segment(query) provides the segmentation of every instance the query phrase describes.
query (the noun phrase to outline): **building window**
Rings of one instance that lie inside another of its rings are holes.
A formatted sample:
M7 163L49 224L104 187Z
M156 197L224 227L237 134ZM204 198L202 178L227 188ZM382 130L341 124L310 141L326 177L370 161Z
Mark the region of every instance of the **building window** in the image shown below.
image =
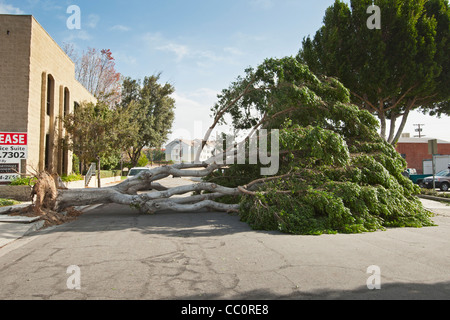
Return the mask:
M45 139L45 168L43 169L47 170L49 169L50 161L51 152L50 147L50 135L48 134L46 134Z
M66 87L64 90L64 112L63 110L64 117L68 115L70 112L69 108L70 100L70 93L68 88Z
M55 82L52 76L50 75L48 75L47 80L47 110L46 112L49 117L52 113L53 104L54 98L54 86Z

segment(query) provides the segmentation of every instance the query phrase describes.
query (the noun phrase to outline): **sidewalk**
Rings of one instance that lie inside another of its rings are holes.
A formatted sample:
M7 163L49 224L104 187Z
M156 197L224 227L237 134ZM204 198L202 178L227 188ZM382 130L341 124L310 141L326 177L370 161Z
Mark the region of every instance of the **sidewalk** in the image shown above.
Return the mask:
M36 231L42 227L44 223L43 221L38 221L39 218L20 217L7 215L13 210L20 209L25 207L31 204L31 202L27 203L23 203L19 205L4 207L0 207L0 248L1 248L12 242L29 234L32 232Z
M13 216L7 215L14 210L20 209L29 206L31 202L27 203L23 203L19 205L4 207L0 207L0 249L13 242L18 239L22 238L42 228L45 223L38 217ZM94 205L90 206L77 207L76 209L83 212L93 209L100 205Z
M32 202L24 202L18 205L4 207L0 207L0 249L5 246L42 228L45 223L37 217L31 218L29 217L13 216L8 215L11 211L24 208L30 205ZM112 178L102 179L102 183L106 186L115 185L121 181L116 177ZM66 186L69 188L84 188L84 181L80 181L80 183L70 183ZM78 208L81 212L98 206L86 206Z
M42 228L44 221L37 220L40 218L19 217L7 215L12 211L26 207L32 203L30 201L19 205L4 207L0 207L0 249L5 246ZM172 177L163 179L159 182L168 188L176 186L196 183L188 178L170 178ZM77 209L83 212L86 212L100 206L98 205L91 206L78 207ZM114 185L119 183L122 181L111 179L113 180L103 181L105 187ZM82 186L74 184L67 186L70 188L82 188Z

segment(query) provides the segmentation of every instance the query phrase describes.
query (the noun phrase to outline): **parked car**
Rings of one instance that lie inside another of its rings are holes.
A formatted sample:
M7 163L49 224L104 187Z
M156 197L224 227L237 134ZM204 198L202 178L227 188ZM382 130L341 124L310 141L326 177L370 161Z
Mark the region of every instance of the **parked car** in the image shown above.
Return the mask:
M436 188L440 188L441 191L448 191L450 186L450 169L448 170L444 170L440 172L435 175L435 186ZM426 177L423 181L424 186L429 189L433 189L433 177L428 177Z
M416 175L417 173L416 169L412 168L407 168L406 170L402 172L402 175L408 178L410 178L411 175Z
M127 176L128 178L131 177L135 176L143 171L150 171L150 168L144 167L135 167L131 169L130 170Z

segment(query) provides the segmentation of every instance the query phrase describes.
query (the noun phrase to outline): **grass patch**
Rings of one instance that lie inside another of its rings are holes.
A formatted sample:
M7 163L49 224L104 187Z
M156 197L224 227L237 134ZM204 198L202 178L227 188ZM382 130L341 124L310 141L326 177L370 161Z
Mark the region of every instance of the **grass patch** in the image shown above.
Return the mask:
M0 198L0 207L10 206L18 204L19 204L21 203L15 200L5 199Z
M421 188L421 194L424 195L439 197L443 198L450 199L450 193L442 193L435 191L437 190Z

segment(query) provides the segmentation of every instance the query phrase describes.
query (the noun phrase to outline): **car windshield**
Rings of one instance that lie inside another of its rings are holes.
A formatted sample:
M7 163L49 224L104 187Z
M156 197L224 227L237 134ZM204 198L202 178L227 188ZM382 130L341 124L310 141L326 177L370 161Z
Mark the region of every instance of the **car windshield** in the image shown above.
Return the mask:
M131 169L128 175L130 176L134 176L138 174L143 171L148 170L146 169Z
M449 177L450 177L450 170L444 170L436 174L436 176Z

